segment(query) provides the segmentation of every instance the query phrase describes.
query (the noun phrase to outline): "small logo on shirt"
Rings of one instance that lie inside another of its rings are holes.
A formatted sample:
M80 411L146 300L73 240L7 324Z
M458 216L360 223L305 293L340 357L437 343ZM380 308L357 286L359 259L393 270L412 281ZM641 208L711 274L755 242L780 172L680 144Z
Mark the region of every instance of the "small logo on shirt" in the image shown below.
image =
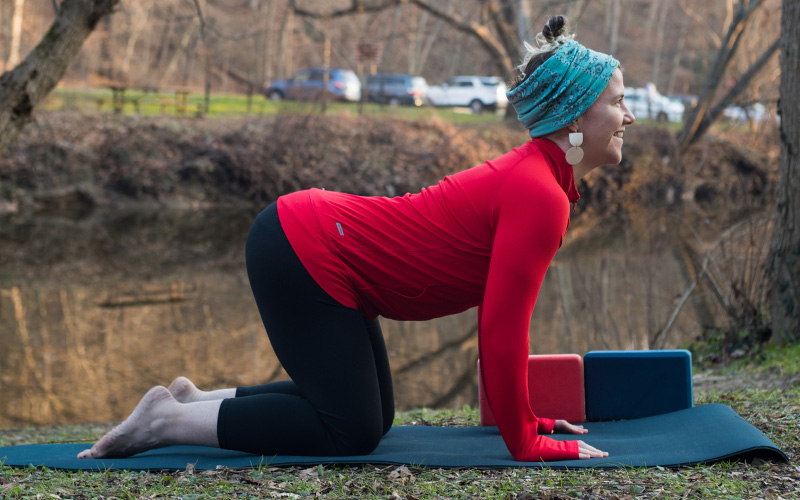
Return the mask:
M342 226L341 225L339 222L336 222L336 226L340 235L342 236L344 235Z

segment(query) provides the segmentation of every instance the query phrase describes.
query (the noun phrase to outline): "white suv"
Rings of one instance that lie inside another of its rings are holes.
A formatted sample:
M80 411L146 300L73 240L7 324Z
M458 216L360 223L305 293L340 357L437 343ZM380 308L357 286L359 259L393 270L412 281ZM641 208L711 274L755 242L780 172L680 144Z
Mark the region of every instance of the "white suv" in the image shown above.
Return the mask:
M485 109L504 109L508 103L505 93L507 88L505 84L499 77L475 76L456 76L440 86L430 86L428 90L428 100L435 106L469 107L475 113L479 113Z
M660 94L653 88L634 88L626 87L624 99L627 106L637 119L647 119L665 122L682 122L685 109L684 105L680 102L672 100Z

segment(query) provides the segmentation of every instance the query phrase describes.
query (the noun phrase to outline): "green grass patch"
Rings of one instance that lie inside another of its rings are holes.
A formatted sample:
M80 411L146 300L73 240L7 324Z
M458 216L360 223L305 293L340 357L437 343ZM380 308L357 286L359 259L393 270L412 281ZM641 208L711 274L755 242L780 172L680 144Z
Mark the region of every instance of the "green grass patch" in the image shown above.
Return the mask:
M757 373L769 372L776 372L781 375L791 375L800 373L800 344L793 344L795 345L781 346L768 345L762 348L758 354L759 358L757 363L752 367Z
M117 99L116 106L122 114L146 116L175 116L219 118L253 117L286 114L305 114L322 113L322 102L272 101L257 93L252 95L225 93L212 93L209 97L207 113L205 94L195 92L181 93L164 89L154 90L131 88L124 91L124 101ZM324 113L354 115L361 114L369 116L394 118L415 121L437 118L455 124L489 124L502 122L506 118L503 111L491 111L475 114L466 108L438 108L430 106L391 106L373 103L328 102ZM46 110L115 113L115 96L110 88L86 88L58 87L50 94L41 107ZM680 131L682 123L666 123L649 120L637 120L637 125L667 128L673 132Z
M658 467L614 470L575 470L525 469L488 470L468 469L448 470L406 466L360 466L263 467L251 469L224 469L196 472L189 466L185 471L157 473L113 471L97 472L71 472L32 468L18 469L0 466L0 498L179 498L190 499L223 498L342 498L427 499L450 498L530 500L534 499L609 498L729 498L800 498L800 469L795 465L800 451L800 388L770 391L750 389L698 395L697 404L717 402L729 405L750 422L760 428L791 457L792 464L752 463L724 463L672 469ZM8 429L0 431L0 444L96 439L110 426L66 426L38 429ZM397 414L394 425L477 425L478 412L475 408L465 407L459 410L417 409Z
M214 93L209 96L208 109L206 114L206 99L204 94L191 92L186 94L164 90L125 89L124 100L116 99L110 88L72 88L58 87L50 94L43 104L42 109L55 111L66 110L73 111L111 113L117 109L124 114L147 116L169 115L174 116L203 116L211 118L223 118L274 115L289 113L322 113L322 102L272 101L259 94L254 95ZM495 112L471 113L468 109L400 106L389 106L366 102L360 107L358 103L340 102L328 102L324 111L331 114L359 114L415 120L426 120L435 117L454 123L478 124L501 122L504 118L503 114Z
M744 370L754 374L772 374L785 377L800 374L800 344L792 344L781 346L769 344L756 346L749 349L742 349L724 361L718 356L723 349L723 332L718 334L711 335L705 340L696 342L686 347L692 352L692 358L695 371L704 371L708 370L725 375L738 373Z

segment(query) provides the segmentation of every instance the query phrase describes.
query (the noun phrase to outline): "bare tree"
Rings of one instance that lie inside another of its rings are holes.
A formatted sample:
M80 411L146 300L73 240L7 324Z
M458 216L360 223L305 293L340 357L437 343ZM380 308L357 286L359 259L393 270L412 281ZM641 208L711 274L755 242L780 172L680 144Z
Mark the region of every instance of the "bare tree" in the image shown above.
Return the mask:
M763 4L765 0L737 0L735 8L731 15L726 34L722 40L714 62L709 71L698 98L698 103L689 113L678 139L680 153L685 152L689 146L701 138L711 125L734 100L748 87L749 83L771 58L779 48L779 38L775 40L737 80L736 82L721 98L717 99L717 91L720 87L729 66L740 48L747 27L752 16Z
M780 107L781 125L781 152L779 169L780 177L772 241L767 268L772 285L769 289L770 310L774 343L782 344L800 342L800 174L800 103L797 98L800 94L800 48L797 43L800 38L800 3L794 0L782 0L782 10Z
M179 57L189 51L195 40L195 36L199 29L199 23L197 19L191 18L185 23L181 37L177 44L171 47L165 47L164 49L168 54L165 65L161 71L157 81L157 86L162 87L170 78L177 67Z
M258 59L259 63L257 66L258 70L256 80L260 82L267 80L271 80L273 76L274 60L274 30L273 20L275 17L276 5L276 1L269 1L265 11L264 24L264 32L262 39L261 51L262 55Z
M667 94L671 94L675 93L677 77L684 51L684 47L686 39L686 35L688 28L688 16L683 16L681 20L680 25L677 43L673 53L672 64L667 86Z
M15 0L14 3L11 27L11 34L9 54L6 63L5 69L9 70L19 64L20 56L20 43L22 34L23 16L25 0Z
M663 50L666 21L668 17L666 11L670 5L660 0L656 0L652 3L651 14L654 18L657 14L658 20L656 24L655 34L656 38L655 45L657 48L654 55L651 73L651 82L658 82L660 75Z
M317 19L341 17L358 14L378 12L410 3L461 32L476 39L489 54L497 66L499 72L504 79L510 80L514 72L515 65L520 59L522 42L519 35L518 25L523 21L518 18L525 10L519 8L519 0L479 0L481 15L478 21L469 18L463 14L463 10L450 11L442 2L436 3L425 0L386 0L366 3L359 0L351 0L350 5L340 9L323 11L317 8L312 9L303 7L295 0L289 0L290 7L299 15Z
M124 77L129 77L131 62L134 56L136 45L142 36L149 22L153 0L141 0L136 2L132 2L127 6L130 19L130 31L125 48L123 57L119 69L119 73Z
M623 0L611 0L611 6L607 13L607 27L609 39L609 46L608 53L614 55L617 51L620 20L622 14L621 1Z
M437 41L443 22L439 19L435 20L432 27L428 29L428 18L431 16L426 12L421 12L418 21L417 33L415 35L413 49L409 58L409 73L416 75L421 74L431 50ZM447 4L446 11L451 11L453 6L453 0L448 0ZM425 34L427 30L427 37Z
M65 0L61 5L55 20L45 36L28 56L14 69L0 75L0 153L5 151L25 125L30 122L34 107L39 104L56 85L80 50L83 43L102 18L111 12L120 0Z

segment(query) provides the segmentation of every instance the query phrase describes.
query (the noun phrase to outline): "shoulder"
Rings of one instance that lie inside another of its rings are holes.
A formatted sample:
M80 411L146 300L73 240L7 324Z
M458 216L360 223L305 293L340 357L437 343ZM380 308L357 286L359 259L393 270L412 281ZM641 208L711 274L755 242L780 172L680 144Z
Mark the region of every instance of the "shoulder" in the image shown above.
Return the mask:
M560 235L564 232L569 220L570 208L569 198L554 176L552 167L546 158L537 150L521 158L507 173L496 194L493 206L493 212L496 225L503 221L516 225Z
M569 198L555 176L553 167L545 156L534 148L529 152L521 156L515 164L509 168L498 191L497 203L501 204L514 203L522 203L527 206L534 205L543 205L569 208Z

